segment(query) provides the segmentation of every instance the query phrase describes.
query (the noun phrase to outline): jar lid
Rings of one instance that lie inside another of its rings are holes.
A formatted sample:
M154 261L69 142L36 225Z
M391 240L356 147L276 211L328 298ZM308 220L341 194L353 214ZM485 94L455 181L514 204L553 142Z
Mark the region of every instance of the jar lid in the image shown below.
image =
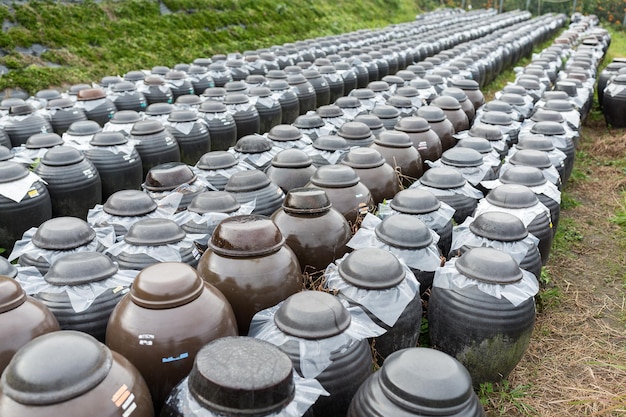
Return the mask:
M209 99L216 98L225 97L226 93L226 92L225 88L219 87L209 87L204 90L202 94L203 96L208 98Z
M235 193L251 192L269 186L272 182L265 173L256 169L251 170L240 171L233 174L228 180L225 186L225 191Z
M258 87L254 87L250 88L248 94L252 97L267 97L271 96L272 93L270 88L264 86L260 86Z
M71 85L68 89L68 94L71 95L77 95L79 91L84 90L82 89L87 89L91 88L91 85L83 83L78 83L80 84L75 84Z
M340 164L341 165L328 165L320 166L309 180L312 184L320 187L337 188L345 188L353 186L359 183L360 179L359 177L353 168L349 166Z
M293 148L283 150L274 156L271 163L273 167L282 168L304 168L308 167L312 165L312 160L308 154L303 151L298 149Z
M14 155L10 150L10 149L3 145L0 145L0 161L8 161L14 157Z
M20 348L2 374L1 384L3 393L14 401L28 406L41 406L61 403L77 397L95 388L106 378L113 363L112 353L107 347L88 334L77 331L64 330L50 333L37 337Z
M546 102L544 109L549 110L560 112L568 112L574 110L574 104L565 99L551 99Z
M295 73L291 74L288 74L287 79L288 84L294 86L292 85L297 85L301 84L308 83L308 82L305 77L301 74Z
M425 118L421 117L405 117L400 119L394 128L396 130L409 133L418 133L427 131L431 129L429 122Z
M492 100L484 105L484 109L486 112L490 112L495 111L506 113L508 114L512 112L512 108L511 104L501 100Z
M50 219L42 223L34 234L31 240L33 244L42 249L55 250L66 250L73 249L88 244L96 237L96 233L92 227L80 218L63 216Z
M541 86L540 82L536 80L529 78L524 78L520 77L515 83L523 87L528 90L540 90ZM531 77L530 73L525 77Z
M397 95L393 95L387 99L386 103L393 106L397 108L412 108L413 105L411 99L408 97Z
M396 91L396 95L404 97L408 97L410 98L419 96L419 92L416 87L410 86L402 86L404 87L399 87Z
M445 84L443 77L439 76L441 75L432 74L432 73L424 76L424 79L428 80L431 84L432 85Z
M522 220L512 214L504 212L485 212L475 218L469 226L469 230L476 235L493 240L508 242L518 241L528 237L528 231Z
M350 96L354 97L361 100L374 98L376 96L375 95L374 91L369 88L357 88L359 89L354 89L350 94Z
M411 80L410 84L419 90L429 89L432 85L428 80L424 79L417 78L412 80Z
M375 233L378 239L392 246L405 249L421 249L427 247L432 243L433 239L429 229L423 222L416 217L404 214L396 214L398 215L389 216L376 226Z
M549 121L553 122L562 123L564 119L560 112L552 110L544 109L540 108L535 111L535 113L531 116L531 120L536 122Z
M332 206L332 205L325 191L317 188L310 188L302 187L289 190L282 205L283 210L287 213L298 214L315 214L328 212Z
M238 152L245 153L260 153L268 151L272 148L272 142L264 136L257 134L252 134L250 135L246 135L240 138L235 145L234 149Z
M92 120L81 120L72 123L68 128L67 133L74 136L85 136L94 134L102 131L101 126L96 122Z
M449 87L445 89L441 92L441 96L449 96L454 98L460 103L468 99L467 95L466 94L462 89L455 87ZM442 103L437 103L438 107L445 108L440 105ZM458 108L462 108L460 106L460 104Z
M465 367L454 358L443 352L428 348L421 348L417 347L404 349L394 352L387 357L380 371L379 378L384 393L392 402L410 410L413 415L429 415L435 410L448 411L445 409L456 410L469 400L473 394L471 376Z
M166 83L165 82L161 75L157 74L151 74L147 76L146 76L143 82L147 85L163 85Z
M345 156L341 163L356 169L364 169L375 168L381 166L385 163L385 160L379 152L373 148L363 147L358 147L350 150Z
M495 188L488 193L486 200L493 205L505 208L513 209L517 209L531 207L537 204L538 200L536 196L532 190L526 186L517 184L504 184Z
M398 285L404 280L406 272L399 260L391 253L383 249L375 248L362 248L352 252L338 265L338 271L341 277L347 282L353 286L370 290L380 290L390 288Z
M518 165L531 166L541 169L546 169L551 167L552 163L547 153L546 152L533 149L522 149L517 152L509 158L509 162L514 165Z
M136 277L130 289L130 298L132 302L144 308L157 310L175 308L189 303L199 297L204 289L204 282L195 269L189 265L181 262L159 262L143 269Z
M376 93L384 92L389 91L390 87L388 83L384 81L373 81L369 83L368 83L367 87Z
M299 129L295 126L284 124L280 124L271 128L267 135L270 140L281 142L300 140L303 136Z
M391 201L390 206L392 209L402 213L413 214L422 214L434 212L440 208L441 203L431 191L415 188L410 188L398 192Z
M138 70L132 70L127 72L124 76L124 80L136 82L137 81L141 81L145 79L145 75L142 71Z
M487 247L476 247L469 250L456 260L455 267L462 274L468 277L484 283L504 285L511 284L518 282L522 279L523 275L519 266L512 256L499 250Z
M142 216L151 212L157 209L157 203L146 193L142 191L128 189L130 190L121 190L112 194L103 205L103 211L111 215L126 217Z
M144 120L136 122L133 126L131 130L131 135L138 136L150 135L158 133L164 131L164 127L162 123L158 120L154 119Z
M311 129L323 127L325 124L322 118L316 113L308 113L310 114L301 115L297 117L293 124L296 128L301 129Z
M373 132L379 129L383 129L384 126L381 120L377 115L371 114L364 114L356 117L353 121L366 124L370 129Z
M349 146L346 140L340 136L334 135L325 135L323 136L319 136L317 140L313 142L313 147L316 149L326 151L331 151L348 150Z
M316 112L320 117L325 118L331 118L342 117L344 114L343 110L338 105L334 104L324 105L317 108Z
M47 282L51 284L60 286L67 285L71 286L80 285L101 281L111 277L117 273L118 268L108 256L98 252L79 252L77 253L71 253L59 258L53 263L44 277Z
M185 238L186 234L182 228L172 220L164 218L148 218L141 219L131 225L128 231L124 236L124 241L130 244L138 246L161 246L179 242Z
M86 88L78 91L77 96L77 101L88 101L102 99L106 98L106 93L103 89L99 88Z
M547 102L557 99L560 100L566 100L566 102L569 98L569 95L565 92L563 91L553 90L551 91L545 91L542 95L542 99Z
M336 69L334 66L330 65L330 62L328 62L328 65L323 65L319 67L319 73L322 74L334 74L336 73Z
M26 293L19 283L9 276L5 276L0 270L0 314L1 314L16 308L23 304L27 299L27 295Z
M563 135L566 133L564 127L560 123L549 121L542 121L534 124L531 128L531 133L535 134L554 135Z
M404 132L400 131L382 131L379 136L374 142L378 145L386 147L397 148L408 148L412 146L412 142L408 134Z
M181 80L185 79L186 75L183 71L171 70L164 75L165 80Z
M475 136L479 137L484 138L490 141L498 141L503 139L503 135L502 131L497 127L492 125L481 123L477 123L479 124L474 124L472 128L468 132L470 136Z
M110 131L108 132L100 132L95 134L92 139L89 143L93 146L100 146L104 147L122 145L128 142L127 138L121 132L115 131Z
M114 92L121 92L136 91L136 87L134 82L128 81L121 81L116 83L115 83L112 88L113 93Z
M477 150L469 148L455 146L447 150L442 154L441 159L442 163L446 165L462 168L467 167L476 167L483 164L483 157Z
M457 110L461 109L461 105L458 99L453 96L449 95L442 95L432 100L431 104L444 110Z
M0 184L3 184L13 182L28 176L29 172L27 168L23 165L15 162L7 161L0 161Z
M420 183L429 187L441 189L450 189L463 187L466 183L466 181L461 173L457 169L446 167L437 167L427 170L419 180Z
M64 142L60 135L53 133L38 133L30 136L27 140L25 146L28 149L34 149L51 148L57 146L63 145Z
M55 89L42 89L44 90L39 90L35 95L36 98L46 100L51 100L61 98L61 95L59 91Z
M522 95L511 93L505 93L500 96L500 100L503 102L507 103L512 106L524 106L526 103Z
M11 278L15 278L17 275L17 268L12 264L5 258L4 257L0 257L0 276L5 276Z
M400 113L398 109L390 105L384 104L382 105L376 105L371 111L371 113L377 116L382 119L391 119L399 117Z
M293 336L305 339L319 339L331 337L339 334L346 330L351 323L351 315L338 298L328 293L320 291L303 291L289 296L274 315L274 322L281 331Z
M232 257L248 257L268 255L281 249L285 242L285 239L278 228L273 221L264 216L251 214L247 215L233 216L223 220L217 225L211 238L208 243L209 248L214 252L220 255Z
M220 213L234 213L240 208L240 204L231 193L224 191L206 191L201 193L200 193L193 198L187 208L188 211L202 214L211 212Z
M289 88L289 84L283 79L271 79L269 74L270 73L266 74L267 78L271 80L268 85L271 90L274 91L279 91L286 90Z
M129 124L136 123L142 119L137 111L131 110L122 110L115 112L110 120L111 123L116 124Z
M337 134L347 140L356 140L365 139L371 137L372 135L370 128L364 123L358 122L347 122L342 125Z
M293 366L289 357L277 347L259 339L241 336L231 336L217 339L204 346L196 355L193 368L189 376L189 389L191 394L203 407L222 415L238 415L261 416L277 413L294 399L295 387L293 380Z
M442 109L436 106L432 105L427 105L429 106L425 106L418 108L417 115L425 119L430 123L434 123L441 122L446 119L446 115Z
M487 154L491 152L493 148L492 147L488 140L484 138L471 136L467 136L459 141L458 142L456 147L461 148L468 148L473 149L477 151L481 154Z
M146 109L145 114L151 116L158 116L170 114L174 108L171 104L167 103L159 102L157 103L153 103L149 105Z
M488 124L499 126L506 126L511 125L512 121L511 116L505 112L497 111L487 111L482 115L481 122Z
M404 79L396 75L385 75L381 81L383 81L390 85L403 86L404 84Z
M233 155L226 151L213 151L203 154L196 166L200 169L205 170L213 170L228 169L238 164L237 159Z
M513 166L501 174L500 181L504 184L518 184L530 187L540 186L546 183L547 180L539 168L531 166L518 165L520 166Z
M74 102L72 99L68 98L57 98L59 99L55 99L48 101L47 106L48 109L59 108L65 109L66 108L70 108L74 106Z
M233 81L227 82L224 84L224 88L229 95L232 93L241 93L246 94L247 86L245 82L241 80L239 81Z
M224 97L224 104L227 105L231 105L244 104L249 103L249 99L247 95L246 94L236 93L227 93Z
M182 109L180 110L173 110L168 117L168 121L171 122L176 123L193 122L199 120L196 112L192 110L186 110Z
M550 138L543 136L525 136L518 139L518 143L514 146L518 149L534 149L540 151L548 152L555 149L554 144Z
M142 187L150 191L167 191L172 190L183 184L191 184L198 178L189 166L180 162L169 162L152 167L147 173L145 181L142 185Z
M315 69L307 69L302 72L302 73L308 81L309 80L319 78L321 77L321 74Z
M123 81L119 76L115 75L108 75L110 76L105 76L101 78L100 85L104 87L109 87L114 85L122 81Z

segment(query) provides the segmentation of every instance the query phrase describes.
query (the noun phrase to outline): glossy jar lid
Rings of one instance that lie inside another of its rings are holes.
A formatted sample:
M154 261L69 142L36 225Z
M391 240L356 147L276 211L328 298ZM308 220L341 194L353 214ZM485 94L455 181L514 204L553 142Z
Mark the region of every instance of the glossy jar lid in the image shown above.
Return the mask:
M384 125L379 117L373 114L364 114L356 117L353 121L366 124L370 129L373 132L379 129L383 129Z
M124 216L141 216L152 212L157 209L157 203L145 192L137 190L121 190L112 194L103 205L103 210L110 215L126 217Z
M320 166L310 179L310 182L315 185L320 187L337 188L345 188L353 186L359 183L360 179L359 177L352 167L340 164L338 165L328 165Z
M158 116L170 114L174 108L171 104L167 103L159 102L157 103L153 103L149 105L146 109L145 114L151 116Z
M552 163L547 153L545 152L533 149L522 149L517 152L511 157L509 158L509 162L514 165L518 165L531 166L541 169L546 169L551 167Z
M220 213L232 213L236 211L240 208L240 204L233 195L225 191L207 191L197 194L191 201L187 209L188 211L202 214L211 212Z
M295 126L284 124L279 124L270 129L267 135L268 138L274 141L282 142L293 141L301 139L303 136L299 129Z
M62 108L60 109L70 108L74 106L74 103L72 99L68 98L59 98L57 99L49 100L47 103L47 109Z
M407 410L406 415L433 415L435 410L441 410L442 415L453 415L445 412L449 410L457 410L470 400L473 394L471 376L464 366L452 357L443 352L428 348L410 348L397 351L388 356L379 372L379 382L385 395L392 402Z
M227 169L233 167L238 163L236 158L233 155L226 151L212 151L207 153L206 153L201 157L196 166L200 169L205 170L214 170Z
M366 169L375 168L381 166L385 163L385 160L379 152L373 148L363 147L359 147L351 150L347 153L341 163L356 169Z
M138 246L161 246L179 242L185 238L186 234L182 228L172 220L163 218L148 218L141 219L132 225L124 236L124 241L130 244Z
M544 109L539 108L531 117L531 121L532 120L536 122L549 121L553 122L562 123L564 119L560 112L552 110Z
M316 112L320 117L325 118L333 118L342 117L344 114L343 110L338 105L334 104L324 105L317 108Z
M296 214L315 214L328 212L332 206L332 205L325 191L321 189L301 187L302 188L294 188L287 193L282 205L283 210L287 213Z
M555 149L554 145L551 139L547 137L543 136L523 136L525 137L519 138L518 143L514 146L519 149L532 149L540 151L547 152L551 151Z
M320 136L317 140L313 142L313 148L324 151L331 151L348 150L349 146L345 138L335 135L323 135L325 136Z
M310 114L301 115L297 117L293 124L296 128L301 129L313 129L323 127L325 124L322 118L316 113L308 113Z
M17 163L9 161L2 161L0 164L0 184L13 182L25 177L29 174L28 170L24 165Z
M132 302L144 308L157 310L175 308L189 303L198 298L204 289L204 282L195 269L189 265L181 262L160 262L144 268L136 277L130 289L130 298Z
M377 248L362 248L352 252L338 265L338 271L341 277L347 282L353 286L370 290L381 290L397 286L405 277L406 273L402 265L396 257L391 253L385 250Z
M487 111L482 115L481 122L492 125L501 126L506 126L511 125L512 121L511 116L505 112L497 111Z
M93 146L102 146L100 147L116 146L126 144L128 140L123 133L116 131L109 131L105 132L100 132L95 134L89 144Z
M482 123L478 123L473 126L468 132L470 136L474 136L484 138L490 141L497 141L503 139L503 134L501 130L497 127L492 125Z
M196 112L192 110L184 110L173 110L168 117L168 121L171 122L176 123L193 122L199 120Z
M457 148L469 148L477 151L481 154L487 154L491 152L493 148L487 139L479 137L469 136L462 139L457 143Z
M72 123L68 128L67 133L74 136L85 136L92 135L96 133L103 131L101 127L97 122L90 120L83 120L77 121Z
M347 122L342 125L337 134L347 140L355 140L366 139L372 136L371 130L365 123L357 122Z
M269 255L281 249L284 244L285 240L280 231L273 221L264 216L258 215L243 215L239 216L232 216L220 222L215 229L211 238L208 243L210 249L217 254L230 257L249 257Z
M536 196L532 190L526 186L517 184L504 184L495 188L487 195L486 200L493 205L505 208L516 209L531 207L537 204L538 200Z
M96 236L96 232L84 220L74 217L64 217L53 218L42 223L33 236L31 240L37 247L50 250L67 250L76 248L90 243Z
M427 247L432 243L433 239L429 229L423 222L414 216L403 214L396 214L398 215L389 216L376 226L375 233L378 239L392 246L407 249L421 249Z
M14 401L28 406L42 406L55 404L67 401L88 392L97 386L106 378L113 363L112 353L107 347L88 334L76 331L59 331L46 334L36 338L24 345L14 356L2 375L1 384L3 393Z
M319 339L331 337L339 334L346 330L350 324L351 320L350 314L337 297L323 291L302 291L287 298L276 312L274 318L274 322L279 329L286 334L305 339Z
M192 396L205 408L220 415L263 416L277 413L294 399L295 389L293 381L293 365L288 356L277 347L267 342L249 337L236 336L219 338L206 345L198 352L194 361L194 366L189 376L189 389Z
M131 130L131 135L137 136L150 135L155 134L161 132L165 130L165 128L161 122L155 119L149 120L144 120L136 122L133 126Z
M77 101L88 101L102 99L106 98L106 93L103 89L99 88L86 88L78 91L77 96Z
M308 167L312 165L312 160L308 154L301 150L291 148L293 149L286 149L281 151L273 157L271 164L273 167L280 168L304 168Z
M430 106L425 106L418 108L417 115L425 119L430 123L434 123L441 122L447 118L445 114L442 109L436 106L428 105Z
M251 170L240 171L233 174L228 180L225 186L225 191L234 193L249 192L261 189L270 185L271 181L265 173L256 169Z
M466 181L460 172L454 168L442 167L435 167L427 170L419 180L421 184L431 187L441 189L449 189L461 187L465 185Z
M16 308L23 304L27 299L27 295L26 293L19 283L12 278L3 274L3 270L0 270L0 314L1 314Z
M535 134L554 135L563 135L566 133L564 127L560 123L549 121L541 121L543 122L538 122L534 124L531 128L531 133Z
M476 235L493 240L509 242L522 240L528 236L528 230L522 221L517 217L509 213L503 212L486 212L476 217L469 226L470 231Z
M574 107L573 103L569 102L568 100L560 99L551 99L547 101L544 107L547 110L555 111L560 112L566 112L573 111Z
M493 100L485 104L484 109L487 112L497 111L500 112L507 113L507 114L512 112L512 106L508 103L504 101L498 100Z
M511 255L496 249L485 247L476 247L469 250L456 260L455 267L462 274L470 278L489 284L495 284L505 285L519 282L523 276L522 272L518 264Z
M272 148L272 142L264 136L257 134L250 134L252 135L247 135L240 138L235 145L234 149L238 152L254 154L255 153L260 153L268 151Z
M447 150L442 154L441 159L442 163L446 165L463 168L466 167L476 167L483 164L483 156L478 151L474 149L455 146Z
M0 276L3 276L11 278L15 278L17 275L17 268L6 259L7 258L0 257Z
M183 184L192 184L197 178L191 168L186 164L179 162L168 162L151 168L147 173L145 181L142 185L145 189L156 192L172 190Z
M380 146L394 148L408 148L412 146L412 142L408 134L404 132L400 131L382 131L379 136L374 142L375 143Z
M39 133L31 136L27 139L25 146L28 149L34 149L51 148L55 146L63 145L64 141L58 134L54 133Z
M71 253L59 258L53 263L44 277L47 282L51 284L60 286L67 285L71 286L80 285L101 281L111 277L118 272L118 268L108 256L98 252L79 252L77 253Z
M431 104L444 110L457 110L461 109L461 105L458 99L453 96L447 95L442 95L432 100ZM418 113L419 115L419 110Z
M427 190L415 188L410 188L401 191L396 194L390 203L390 207L398 212L410 214L422 214L434 212L440 208L441 204L434 194Z
M428 131L431 128L429 122L425 118L421 117L405 117L400 119L393 129L408 133L419 133Z

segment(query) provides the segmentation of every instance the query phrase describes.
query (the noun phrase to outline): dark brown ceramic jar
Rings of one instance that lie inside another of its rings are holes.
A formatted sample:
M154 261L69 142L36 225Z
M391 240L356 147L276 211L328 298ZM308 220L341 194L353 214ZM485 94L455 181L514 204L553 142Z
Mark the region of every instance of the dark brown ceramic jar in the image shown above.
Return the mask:
M421 157L407 133L399 131L386 131L381 133L371 146L371 148L377 150L391 167L399 171L400 178L404 187L408 187L413 182L421 177L423 173L423 166Z
M315 173L316 168L313 164L312 160L304 151L297 149L285 149L278 153L272 160L271 165L267 170L267 174L268 178L282 189L286 193L290 190L298 187L302 187L308 183L311 176Z
M348 222L331 204L325 191L317 188L295 188L287 193L283 206L272 215L273 220L285 238L286 242L296 255L303 271L312 272L322 270L335 260L343 256L349 250L346 246L352 235Z
M421 117L410 117L400 120L394 129L401 132L407 133L413 144L413 147L418 150L422 161L422 171L425 172L429 167L424 161L434 161L440 158L443 151L441 141L437 133L432 130L427 120Z
M247 334L251 319L255 313L276 304L302 289L303 281L298 260L294 253L285 243L285 239L276 225L267 217L256 215L232 216L222 221L216 228L208 244L209 248L202 256L198 265L198 272L203 279L217 288L224 294L232 306L237 320L239 333L243 335Z
M419 108L416 115L423 118L429 123L430 127L438 136L441 141L442 151L452 148L456 145L456 139L453 137L455 130L453 123L448 119L444 111L438 107L429 105Z
M455 97L444 95L434 99L431 103L434 106L438 107L443 110L447 118L453 125L455 133L469 129L470 125L469 120L460 103Z
M145 181L142 185L143 190L151 196L156 201L166 198L173 193L177 193L181 194L181 198L177 208L178 211L185 210L193 198L200 193L209 190L204 181L198 179L191 167L181 162L169 162L152 167L147 174Z
M26 417L40 417L61 416L74 417L85 416L86 411L92 417L120 417L132 415L134 417L155 417L149 390L141 375L133 365L119 353L111 350L90 336L81 332L71 331L60 331L38 337L21 348L13 358L5 370L0 381L0 412L1 416Z
M391 199L400 189L400 181L395 171L385 160L377 150L369 148L355 148L348 152L341 163L352 167L359 177L361 182L370 190L374 203L378 204L382 202L386 199Z
M196 353L207 343L218 338L237 334L235 317L228 301L216 288L203 281L194 268L182 263L172 262L162 262L146 268L138 274L130 291L120 302L111 315L106 334L106 343L109 348L123 355L137 368L144 378L151 392L155 410L160 410L171 389L191 371Z
M59 324L54 316L45 305L26 294L18 282L7 276L0 275L0 332L3 341L0 348L0 374L4 370L14 355L20 348L31 340L41 335L60 330Z

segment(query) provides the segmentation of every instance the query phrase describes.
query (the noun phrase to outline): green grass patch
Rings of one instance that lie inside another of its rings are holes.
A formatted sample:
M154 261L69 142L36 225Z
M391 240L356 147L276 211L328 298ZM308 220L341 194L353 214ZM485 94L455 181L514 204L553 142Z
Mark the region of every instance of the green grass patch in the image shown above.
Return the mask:
M490 408L499 416L509 416L513 410L510 410L513 408L522 415L529 416L536 415L537 411L535 408L524 402L524 398L531 395L530 391L533 384L522 384L512 387L508 380L504 380L498 384L490 383L485 383L481 384L478 391L478 395L482 405Z

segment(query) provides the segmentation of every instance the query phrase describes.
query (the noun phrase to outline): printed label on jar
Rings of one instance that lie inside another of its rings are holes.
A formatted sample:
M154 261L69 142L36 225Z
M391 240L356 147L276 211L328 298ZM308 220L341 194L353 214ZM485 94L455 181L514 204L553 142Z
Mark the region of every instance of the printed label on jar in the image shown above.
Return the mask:
M131 392L126 385L122 385L113 395L111 399L115 406L123 410L122 417L129 417L134 411L137 407L135 400L135 396Z
M155 338L155 335L151 334L140 334L138 335L139 345L152 346Z

